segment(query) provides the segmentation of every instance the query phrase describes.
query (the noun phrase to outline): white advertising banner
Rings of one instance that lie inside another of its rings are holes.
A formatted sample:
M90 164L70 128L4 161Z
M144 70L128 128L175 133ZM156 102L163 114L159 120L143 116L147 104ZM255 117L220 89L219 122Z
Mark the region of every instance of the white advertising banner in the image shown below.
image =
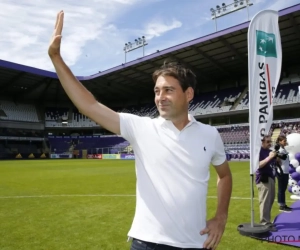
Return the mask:
M282 53L280 31L278 21L279 17L277 11L269 10L264 10L255 15L250 24L248 32L248 61L249 95L249 112L250 134L250 174L254 174L259 166L259 154L261 146L261 141L264 135L268 135L273 119L273 99L280 79L282 62Z

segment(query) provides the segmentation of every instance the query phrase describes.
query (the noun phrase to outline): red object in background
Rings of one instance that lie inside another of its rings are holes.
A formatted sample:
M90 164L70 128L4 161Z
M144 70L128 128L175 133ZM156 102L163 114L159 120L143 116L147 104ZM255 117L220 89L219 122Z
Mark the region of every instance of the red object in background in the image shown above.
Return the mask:
M87 157L87 159L102 159L102 154L88 154Z

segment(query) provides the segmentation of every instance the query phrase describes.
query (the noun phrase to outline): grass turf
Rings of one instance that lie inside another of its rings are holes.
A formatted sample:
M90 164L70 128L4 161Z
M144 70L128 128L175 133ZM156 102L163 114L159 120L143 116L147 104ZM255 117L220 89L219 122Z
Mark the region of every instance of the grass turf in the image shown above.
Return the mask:
M127 242L127 233L130 227L134 213L135 205L135 182L134 161L108 160L18 160L13 161L0 161L0 250L40 250L53 249L57 250L94 249L114 250L129 249L131 244ZM286 248L285 246L268 243L242 236L237 232L237 226L241 223L250 222L250 196L249 163L245 162L231 162L230 166L233 174L233 191L228 222L221 242L218 249L272 249ZM214 215L217 203L216 194L216 175L212 167L207 206L209 217ZM257 223L259 214L257 198L255 203L255 218ZM275 202L272 213L272 218L278 214L278 208ZM255 188L255 199L257 193Z

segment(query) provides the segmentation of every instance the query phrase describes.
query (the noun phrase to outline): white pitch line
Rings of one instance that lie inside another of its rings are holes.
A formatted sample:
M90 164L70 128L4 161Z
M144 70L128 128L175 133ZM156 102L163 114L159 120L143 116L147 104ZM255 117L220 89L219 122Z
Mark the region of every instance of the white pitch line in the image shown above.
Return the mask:
M231 199L238 200L251 200L251 198L247 197L231 197ZM217 199L217 196L207 196L207 198L210 198ZM253 198L256 199L258 198Z
M59 195L38 195L18 196L0 196L0 199L16 199L35 198L42 198L69 197L134 197L137 195L129 194L63 194ZM231 197L232 200L251 200L251 198L249 197ZM207 198L212 199L217 199L217 196L207 196ZM296 200L286 199L289 201L294 201ZM257 200L259 198L254 198L254 200Z
M231 199L236 200L251 200L251 198L249 197L231 197ZM287 197L286 201L293 202L298 200L288 199ZM213 198L217 199L217 196L209 196L206 198ZM254 198L254 200L258 200L258 198ZM277 203L277 199L275 199L274 202L276 201Z
M69 194L71 195L66 194L63 194L59 195L39 195L21 196L0 196L0 199L13 199L30 198L46 198L63 197L134 197L137 195L117 194L80 194Z

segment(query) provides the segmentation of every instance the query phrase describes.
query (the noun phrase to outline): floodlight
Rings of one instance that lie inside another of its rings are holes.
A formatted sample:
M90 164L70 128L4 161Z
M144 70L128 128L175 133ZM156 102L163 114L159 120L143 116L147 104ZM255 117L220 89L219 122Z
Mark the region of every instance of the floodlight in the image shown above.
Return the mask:
M210 8L211 14L211 19L215 21L216 31L218 30L217 27L217 23L216 19L240 10L245 8L247 9L247 13L248 19L249 21L249 7L253 5L250 0L231 0L231 3L227 4L224 2L218 5L217 4L215 8Z
M226 4L224 3L222 3L223 11L227 10L226 9Z
M143 43L143 41L140 37L138 38L139 44L141 44Z
M144 47L149 44L145 41L145 36L143 36L141 37L143 38L139 37L135 39L134 38L134 42L129 42L125 43L124 52L125 50L125 64L126 62L126 54L130 52L139 48L143 48L143 56L145 55L145 51Z

